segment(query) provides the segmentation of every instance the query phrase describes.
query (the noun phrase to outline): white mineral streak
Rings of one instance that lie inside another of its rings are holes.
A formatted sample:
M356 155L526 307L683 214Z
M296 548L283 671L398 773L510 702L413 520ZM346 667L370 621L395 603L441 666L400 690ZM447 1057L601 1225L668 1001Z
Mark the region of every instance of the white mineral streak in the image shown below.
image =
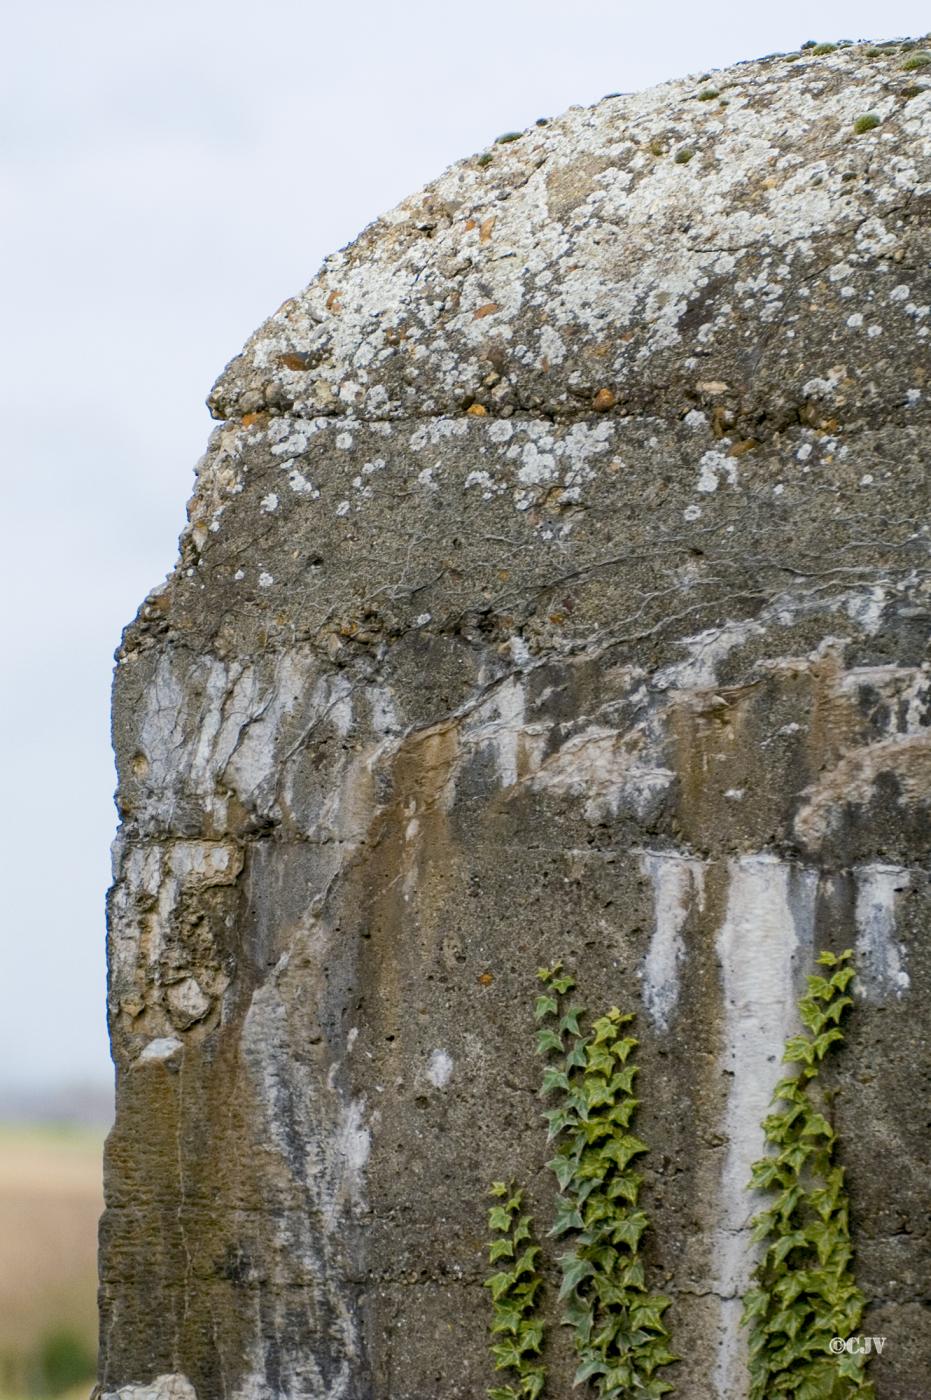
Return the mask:
M894 779L900 802L919 803L931 789L931 734L924 723L929 701L929 676L924 669L889 667L854 668L838 677L834 687L835 695L844 696L853 707L862 695L882 725L884 737L846 749L832 766L826 768L808 790L794 821L796 833L811 846L829 836L850 804L866 806L876 797L880 779ZM882 712L876 702L876 696L882 700Z
M526 701L523 678L515 676L502 683L486 701L482 702L461 726L460 741L463 751L481 750L491 754L498 780L502 787L511 787L518 781L522 766L522 751L528 738L525 722Z
M716 944L722 972L725 1046L721 1069L730 1082L724 1125L727 1147L722 1172L713 1260L715 1290L720 1298L719 1342L713 1382L718 1400L737 1400L746 1393L744 1338L740 1330L741 1298L749 1280L753 1259L748 1222L755 1209L747 1189L752 1163L762 1154L764 1143L761 1124L783 1069L781 1062L785 1041L796 1025L797 967L808 959L812 938L817 877L813 871L795 870L772 855L754 854L731 860L725 917Z
M196 1400L196 1391L187 1377L180 1373L161 1375L149 1382L124 1385L114 1392L103 1392L101 1400Z
M880 1004L890 996L900 998L911 984L905 965L905 950L896 939L896 906L898 896L909 888L909 872L897 866L882 864L860 866L854 873L856 890L855 906L857 986L868 1001Z
M685 957L683 929L693 902L701 909L704 904L704 867L700 861L672 852L643 851L640 856L640 870L651 882L654 905L654 929L641 973L643 1002L654 1025L662 1031L667 1030L678 1001L680 968Z
M598 821L608 814L616 816L622 806L628 807L639 816L644 816L652 803L667 790L675 776L672 770L661 763L645 727L639 725L624 733L601 726L592 726L568 739L546 759L531 779L535 790L572 796L584 800L583 812L588 821Z
M305 1035L307 1010L303 1002L295 1019L290 953L282 956L263 984L254 992L241 1029L242 1057L251 1077L261 1118L260 1137L278 1157L295 1186L295 1208L279 1213L272 1257L283 1260L299 1257L318 1297L316 1305L330 1312L335 1352L343 1358L338 1375L326 1383L312 1355L304 1358L311 1393L337 1400L345 1393L361 1352L356 1323L344 1287L343 1233L346 1220L365 1206L365 1170L371 1145L363 1098L348 1097L338 1084L338 1064L325 1077L306 1055L294 1053L295 1021ZM318 976L309 984L322 987L327 938L318 928L299 936L302 958L318 962ZM253 1379L264 1376L260 1331L256 1338ZM262 1392L247 1381L242 1396ZM303 964L297 982L307 973Z

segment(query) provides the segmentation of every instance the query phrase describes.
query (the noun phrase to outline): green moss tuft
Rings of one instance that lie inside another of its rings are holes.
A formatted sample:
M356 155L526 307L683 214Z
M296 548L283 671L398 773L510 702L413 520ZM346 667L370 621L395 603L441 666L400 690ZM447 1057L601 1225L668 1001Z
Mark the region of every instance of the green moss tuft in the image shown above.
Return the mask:
M686 164L691 161L695 153L691 148L681 148L676 154L674 158L675 163L680 164Z
M505 133L496 138L495 144L508 144L516 141L522 138L523 132L516 131Z
M711 87L700 92L697 97L697 100L702 102L714 100L720 96L720 91Z
M837 45L833 43L820 43L815 45L811 50L812 56L821 56L836 51Z
M493 155L489 152L485 152L477 158L477 166L484 167L491 163L493 159Z
M881 118L875 113L869 113L861 116L856 119L853 124L853 129L856 134L863 134L877 127L881 124Z
M901 67L903 71L915 71L926 67L931 66L931 55L925 51L919 51L912 54L902 63Z

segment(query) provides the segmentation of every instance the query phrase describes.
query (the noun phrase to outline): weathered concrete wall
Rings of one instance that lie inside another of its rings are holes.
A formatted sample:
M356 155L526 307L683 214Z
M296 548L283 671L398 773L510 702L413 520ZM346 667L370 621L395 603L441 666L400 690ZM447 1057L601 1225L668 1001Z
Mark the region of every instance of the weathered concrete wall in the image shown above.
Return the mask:
M834 1071L861 1286L874 1301L866 1330L890 1338L873 1371L880 1400L917 1400L929 1375L926 1086L929 1020L927 464L931 90L900 49L760 62L579 110L459 166L370 228L262 327L212 392L219 426L201 463L178 568L144 603L119 652L114 707L121 821L110 910L110 1016L120 1086L102 1231L102 1388L142 1396L412 1400L480 1396L488 1383L484 1190L492 1177L526 1176L541 1223L550 1209L530 1011L536 965L560 956L577 969L589 1005L638 1008L651 1268L670 1294L682 1400L743 1395L737 1299L748 1273L746 1178L802 980L818 947L858 946L862 995ZM553 1329L553 1395L567 1393L567 1337Z

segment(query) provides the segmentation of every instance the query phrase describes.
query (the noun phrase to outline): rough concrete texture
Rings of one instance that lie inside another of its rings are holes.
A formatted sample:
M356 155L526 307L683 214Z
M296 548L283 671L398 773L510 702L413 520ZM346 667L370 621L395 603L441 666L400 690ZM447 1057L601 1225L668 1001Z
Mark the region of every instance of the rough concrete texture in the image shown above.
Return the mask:
M865 1330L889 1338L872 1371L880 1400L918 1400L931 1373L927 1135L929 718L927 492L931 88L916 45L781 56L576 110L457 166L368 229L258 331L210 396L219 424L201 463L176 571L146 599L118 654L114 708L121 822L110 907L110 1014L119 1085L102 1230L102 1387L109 1395L238 1399L446 1400L481 1396L492 1377L486 1349L485 1189L492 1177L524 1177L541 1227L552 1209L530 1016L536 965L560 957L576 969L589 1006L637 1009L651 1278L670 1293L680 1400L738 1400L745 1392L737 1302L750 1268L745 1184L803 976L819 948L857 945L862 975L848 1042L832 1061L861 1285L872 1301ZM552 1396L569 1394L568 1334L552 1328Z

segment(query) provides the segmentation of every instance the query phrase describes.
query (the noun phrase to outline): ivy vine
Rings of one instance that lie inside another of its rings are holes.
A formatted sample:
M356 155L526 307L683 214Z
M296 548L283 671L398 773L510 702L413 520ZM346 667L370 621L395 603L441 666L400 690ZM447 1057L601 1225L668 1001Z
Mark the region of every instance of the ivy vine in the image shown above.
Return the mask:
M647 1145L629 1131L638 1102L632 1091L638 1068L629 1059L638 1042L626 1030L633 1017L614 1007L582 1030L585 1007L564 1003L576 984L558 965L537 972L547 990L536 1001L535 1018L540 1025L536 1049L547 1061L541 1094L558 1094L558 1105L545 1113L550 1139L558 1144L556 1156L547 1164L556 1176L560 1193L551 1236L567 1236L573 1246L561 1257L564 1322L573 1328L578 1364L574 1384L592 1381L599 1398L613 1400L633 1391L644 1400L654 1400L673 1389L657 1372L677 1359L668 1348L663 1315L671 1299L648 1290L639 1246L650 1221L637 1202L643 1179L631 1163L647 1151Z
M537 1358L542 1348L544 1325L539 1315L539 1292L543 1284L537 1267L540 1250L534 1239L532 1218L523 1211L523 1192L504 1182L494 1182L489 1193L498 1201L489 1211L488 1224L493 1236L488 1247L489 1263L506 1262L506 1267L489 1278L485 1284L491 1294L493 1313L491 1333L501 1339L490 1346L497 1370L511 1370L515 1376L515 1383L488 1389L489 1400L535 1400L544 1393L545 1367Z
M783 1060L800 1068L777 1085L773 1098L774 1110L763 1122L766 1143L772 1151L752 1167L750 1189L767 1192L772 1202L753 1219L753 1238L766 1246L744 1300L743 1324L749 1328L750 1400L765 1400L778 1395L800 1400L844 1400L853 1396L871 1400L875 1392L864 1371L865 1355L831 1354L830 1340L857 1334L866 1302L855 1281L843 1168L835 1163L836 1134L826 1115L827 1098L818 1081L821 1065L831 1046L845 1039L841 1024L853 1001L846 991L855 973L849 948L838 956L825 951L817 960L830 974L808 976L808 991L799 1004L804 1031L788 1040Z

